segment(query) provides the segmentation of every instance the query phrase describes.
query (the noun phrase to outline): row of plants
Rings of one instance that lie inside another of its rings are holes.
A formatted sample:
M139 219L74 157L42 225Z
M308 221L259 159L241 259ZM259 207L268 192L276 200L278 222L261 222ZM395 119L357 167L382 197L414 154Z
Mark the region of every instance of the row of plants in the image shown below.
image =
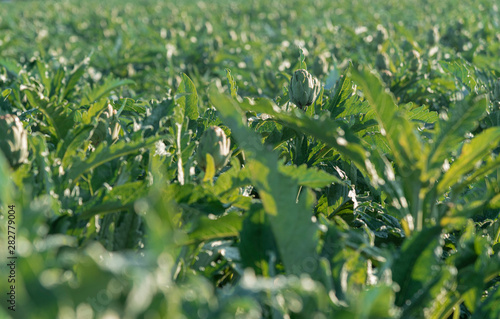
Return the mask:
M498 46L490 42L499 37L497 7L493 1L483 1L474 8L466 1L444 11L449 0L422 6L408 4L404 11L392 2L368 5L365 0L341 3L293 1L286 4L261 2L178 3L153 1L81 5L71 1L34 2L31 9L12 3L5 4L13 14L0 14L0 130L0 201L2 237L7 235L7 209L14 204L16 213L16 312L3 302L0 313L15 318L413 318L499 318L500 230L500 169L500 92ZM8 278L7 246L1 243L1 278ZM444 18L455 15L464 17L450 22Z

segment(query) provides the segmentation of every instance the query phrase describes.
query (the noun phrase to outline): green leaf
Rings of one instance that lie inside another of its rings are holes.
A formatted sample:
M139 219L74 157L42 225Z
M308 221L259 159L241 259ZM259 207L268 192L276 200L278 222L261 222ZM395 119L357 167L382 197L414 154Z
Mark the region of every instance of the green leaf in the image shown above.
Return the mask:
M313 196L308 190L296 203L298 186L293 179L280 172L278 168L278 157L276 153L270 152L262 145L258 136L247 128L246 119L243 111L235 100L220 93L215 85L210 85L208 92L209 98L212 104L216 106L224 123L231 128L232 135L239 143L240 147L245 150L246 166L249 170L249 178L255 186L258 192L264 208L269 217L269 221L275 238L277 246L287 273L297 275L304 272L315 273L317 268L308 268L309 264L317 261L316 249L318 242L316 235L316 228L311 220L312 212Z
M11 94L12 90L13 89L6 89L2 91L2 97L6 98Z
M211 181L215 175L215 167L214 160L211 154L207 153L206 156L206 166L205 175L203 181Z
M230 69L226 69L226 75L232 98L237 98L237 92L238 88L235 80L231 73Z
M89 137L93 128L93 125L85 125L69 132L63 142L58 145L58 157L62 159L61 164L63 168L68 167L71 163L73 161L73 157L77 154L78 149L81 148L84 143ZM83 149L82 151L83 155L84 153Z
M342 218L347 224L352 225L352 222L355 220L356 216L354 213L354 204L352 200L351 199L347 199L329 215L327 216L329 219L333 219L333 216L338 216Z
M261 205L253 205L251 209L243 222L242 228L240 234L240 238L239 249L242 261L244 267L251 267L255 270L256 274L268 276L270 271L268 262L270 258L272 258L271 254L275 254L276 258L279 254L267 215Z
M56 72L56 73L52 75L51 80L50 92L49 90L48 93L48 97L51 98L54 96L57 96L61 93L61 89L64 83L65 73L64 69L60 67L59 67ZM60 97L58 101L62 101L62 95L60 95Z
M290 177L295 180L298 185L305 186L313 188L320 188L331 185L332 183L336 183L340 184L343 183L340 179L335 176L331 175L324 171L320 170L316 168L308 168L306 164L300 166L280 165L279 168L280 172Z
M79 80L84 74L88 66L88 64L90 60L89 58L85 58L79 65L77 65L70 75L61 97L65 98L72 92Z
M148 190L147 185L142 181L135 181L116 186L103 197L102 201L98 204L93 203L90 207L83 206L77 211L79 219L87 219L95 215L123 211L133 208L133 203L138 199L146 195Z
M69 105L59 105L48 101L46 96L44 97L32 87L26 87L23 91L25 94L32 107L37 109L43 113L48 124L48 129L53 136L58 139L63 139L71 128L74 126L74 117L75 111L71 109Z
M39 109L49 120L53 129L56 134L57 138L61 139L65 138L69 130L74 127L75 121L74 119L75 111L68 107L62 106L56 106L50 103L47 105L40 105Z
M124 80L116 79L110 77L105 80L104 84L95 87L89 91L85 92L84 96L81 101L80 106L88 104L95 102L113 90L122 86L134 84L136 83L132 80L128 79Z
M167 99L157 103L152 103L152 109L151 113L146 117L141 126L145 129L144 137L148 137L156 134L161 127L165 126L166 119L174 114L177 110L178 106L174 103L173 99Z
M472 315L471 319L495 318L500 318L500 307L498 306L500 303L500 287L496 286L498 287L493 290L494 291L489 293L488 297L483 301Z
M441 231L441 227L436 226L426 228L412 236L411 238L406 239L398 255L392 265L392 278L400 287L400 291L396 294L396 306L403 306L407 300L410 300L420 288L423 288L427 281L433 278L434 273L432 268L436 265L437 260L433 253L438 244L438 236Z
M437 190L439 194L446 192L449 188L459 181L464 175L476 169L477 162L482 160L486 157L490 155L492 151L500 145L500 127L492 127L482 132L471 140L470 142L463 145L461 153L457 160L453 163L448 171L444 175L437 186Z
M106 100L102 100L94 103L93 103L89 106L87 111L82 112L82 120L83 124L91 124L93 119L98 116L106 109L108 104Z
M143 148L146 148L154 144L158 140L162 137L152 137L144 140L128 141L123 139L112 145L108 146L106 141L102 142L95 151L91 153L89 157L83 160L78 158L76 159L66 173L66 180L74 182L83 174L92 169L107 162L115 159L138 151Z
M183 73L182 76L182 81L178 87L177 94L183 95L177 99L177 101L184 111L184 115L188 117L189 119L194 120L199 117L198 106L198 97L196 89L192 81L187 75Z
M368 153L362 146L359 138L351 132L347 126L340 122L331 120L328 116L316 117L309 117L303 112L297 109L290 113L275 110L269 100L265 99L256 99L252 101L245 99L239 106L244 110L264 113L270 115L281 124L286 126L296 131L311 135L311 136L320 140L337 151L348 159L354 162L360 170L368 175L365 168Z
M14 59L12 59L0 58L0 65L6 68L7 71L12 75L16 77L17 77L19 73L22 69L23 67Z
M391 155L395 160L396 164L402 169L411 171L417 169L419 160L423 151L423 147L419 139L415 133L414 125L408 120L403 112L399 110L394 97L384 86L376 74L364 68L357 70L352 67L351 74L354 82L360 86L364 96L370 105L380 128L380 133L386 138L391 151Z
M238 235L242 227L243 217L238 214L233 212L216 219L211 219L207 217L203 216L198 220L194 229L189 232L187 240L181 244L186 245L202 241L224 238L225 237L234 237Z
M53 182L50 170L50 164L48 158L49 153L47 144L45 140L39 132L33 135L29 135L28 140L28 145L33 148L34 160L39 170L39 174L35 175L36 186L39 190L49 194L53 188Z
M110 103L113 107L113 109L117 110L117 114L119 117L122 112L129 112L134 115L141 115L146 114L147 111L145 105L143 105L147 102L141 101L134 101L133 99L127 98L123 98L125 99L121 99L114 101L110 101Z
M439 63L443 68L446 71L454 76L458 81L461 85L465 85L468 88L469 92L476 92L477 88L477 83L474 72L473 67L467 64L466 60L456 60L449 62L443 61L439 61ZM457 89L461 90L461 87L457 87Z
M426 106L419 106L421 107L416 107L407 112L407 116L408 120L416 122L429 123L433 123L437 121L439 117L437 112L429 111L428 107Z
M394 289L389 285L379 285L371 287L363 291L353 301L356 306L354 310L356 313L356 318L389 318L393 317L394 309Z
M353 115L366 114L370 110L370 106L366 100L361 99L361 97L356 94L356 87L349 74L352 67L350 64L349 66L340 78L333 96L328 102L328 104L324 107L331 112L333 118L341 118Z
M479 119L484 113L488 104L486 96L479 96L472 99L471 103L467 100L461 101L452 108L451 107L447 116L440 119L436 125L436 134L428 159L428 167L432 169L437 168L441 168L445 159L449 156L450 152L458 147L459 143L464 140L465 134L473 130L476 126Z
M36 63L38 72L42 83L45 89L46 93L50 96L49 92L51 92L51 87L52 83L51 78L47 70L47 65L43 62L38 59L37 58Z

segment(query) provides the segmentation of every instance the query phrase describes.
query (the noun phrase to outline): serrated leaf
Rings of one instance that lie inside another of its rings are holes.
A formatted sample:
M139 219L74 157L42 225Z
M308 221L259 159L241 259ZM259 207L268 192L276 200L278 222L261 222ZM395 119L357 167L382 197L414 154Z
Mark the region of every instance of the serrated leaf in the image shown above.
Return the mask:
M183 73L182 76L182 81L178 87L177 94L183 95L177 99L177 103L183 108L184 112L184 116L186 116L193 121L199 117L198 106L198 97L196 89L192 81L187 75Z
M462 151L457 160L453 163L448 171L444 175L438 184L437 189L439 194L444 193L448 188L453 186L458 181L466 174L476 169L477 162L490 155L492 151L500 145L500 127L493 127L485 130L475 137L468 143L464 144Z
M350 225L352 225L353 221L356 217L354 213L354 205L353 200L349 199L345 201L336 209L329 215L327 217L332 220L333 216L337 216L341 217L344 221Z
M427 123L433 123L437 121L439 117L437 112L429 111L428 107L426 106L419 106L421 107L416 107L407 112L407 116L408 120L413 121Z
M50 103L48 104L40 104L39 109L46 117L50 124L53 129L53 131L58 139L64 139L69 131L74 125L74 119L75 111L67 107L61 106L57 106Z
M379 125L382 136L386 137L389 146L391 150L391 155L399 167L411 170L418 169L417 165L422 153L423 147L414 130L414 126L398 108L393 95L383 86L380 79L372 72L364 68L357 70L353 68L350 73L353 79L360 87L364 96L369 103Z
M489 293L487 297L481 303L473 314L472 313L471 319L495 318L500 318L500 307L498 306L500 303L500 287L497 286L493 291Z
M466 64L465 60L457 60L449 62L443 61L439 61L439 63L443 68L445 70L449 73L453 75L461 84L467 86L469 92L476 92L477 88L477 83L473 69L473 67ZM461 89L460 87L457 89Z
M82 206L81 214L79 210L79 219L87 219L95 215L123 211L133 208L133 203L138 199L146 195L148 190L148 189L143 181L135 181L116 186L103 197L101 202L97 204L93 203L91 207Z
M118 111L118 116L119 116L121 112L130 112L135 115L138 114L144 114L148 111L146 111L146 107L143 105L141 105L145 102L137 101L133 101L135 100L128 98L124 98L126 99L122 99L115 101L110 101L110 103L113 107L114 109Z
M319 188L327 186L333 183L337 183L339 184L343 183L340 179L324 171L313 168L308 168L306 164L298 166L284 165L279 165L279 171L295 180L298 185L305 186L313 188Z
M176 109L176 105L172 99L162 100L160 103L153 103L152 108L151 114L146 117L141 126L145 129L144 137L148 137L154 135L162 126L163 121L174 114L174 110Z
M403 306L407 300L411 299L417 291L425 285L427 280L432 278L432 268L437 262L437 258L433 256L433 252L438 243L437 237L441 231L440 227L428 227L405 241L397 257L392 266L393 280L400 286L400 290L397 294L396 299L396 305Z
M49 153L46 141L41 134L37 133L29 136L28 144L33 148L34 160L38 168L40 173L35 176L36 186L43 190L48 195L53 188L53 182L52 177L50 173L50 165L47 157Z
M80 147L84 145L84 141L90 137L91 132L94 127L91 125L86 125L82 127L78 127L76 130L70 132L66 137L60 147L58 153L58 157L62 159L61 162L62 167L65 168L69 166L73 160L75 155Z
M361 99L356 93L356 87L349 74L351 67L350 65L340 78L333 97L329 100L325 108L331 112L332 118L346 117L351 115L366 114L370 109L369 104Z
M92 169L109 161L138 151L142 148L146 148L154 144L158 140L162 137L152 137L144 140L128 141L123 139L112 145L108 146L106 141L102 142L95 151L91 153L89 157L85 159L76 159L66 173L66 179L74 182L83 174Z
M271 228L275 237L277 246L287 273L297 275L304 272L314 273L315 269L306 269L305 261L316 260L317 256L315 252L318 242L316 235L316 229L311 219L313 199L309 191L305 191L306 197L300 197L296 204L298 185L289 177L279 172L277 154L267 151L261 143L259 137L247 128L245 115L235 100L220 93L215 85L210 85L208 92L211 103L217 107L225 124L231 128L232 135L239 143L240 147L245 150L246 160L246 167L249 171L249 178L258 190L264 209L268 215ZM295 236L298 232L302 236Z
M46 89L48 93L48 97L51 98L60 94L61 93L61 89L64 84L65 72L63 68L59 67L56 72L56 73L52 75L51 79L51 83L50 90ZM61 95L58 101L62 101L62 97Z
M128 79L124 80L118 79L107 78L104 83L104 84L96 86L88 92L87 91L81 101L80 106L92 103L100 99L113 90L122 86L134 84L136 83L132 80Z
M81 77L83 76L88 66L89 59L87 58L86 58L78 65L75 68L70 74L68 81L66 85L62 94L62 98L65 98L71 93Z
M48 73L46 64L38 59L36 60L37 70L39 75L46 92L46 94L50 94L48 93L51 92L51 87L52 83L51 78Z
M252 267L258 275L269 276L268 261L272 253L277 254L277 249L275 241L268 218L261 205L254 205L244 220L240 234L240 238L239 249L242 261L244 267Z
M378 132L367 132L367 134L363 136L363 140L367 142L381 152L381 153L386 155L391 154L391 149L386 138L385 138Z
M91 104L88 108L88 110L83 112L82 115L82 120L83 124L91 124L94 117L97 117L102 112L106 109L108 103L104 100L102 100Z
M237 236L241 230L243 221L243 217L238 214L233 212L216 219L211 219L207 217L203 216L198 220L194 229L189 232L187 241L181 244L185 245L191 244L197 242L218 239L226 237L233 237Z
M265 99L256 99L251 102L244 100L239 106L246 111L252 111L264 113L270 115L281 124L290 128L296 131L311 135L311 136L320 140L329 146L334 148L345 157L353 161L362 172L366 173L365 167L367 156L366 150L362 147L361 142L357 136L349 130L347 126L340 122L332 120L326 116L309 118L303 111L296 109L291 113L275 110L269 100Z
M237 98L237 92L238 88L235 80L231 73L230 69L226 69L226 76L228 83L228 84L232 98Z
M458 103L454 107L449 110L448 119L441 118L436 125L436 135L428 159L428 167L433 168L440 168L445 160L449 155L452 150L456 149L459 143L464 140L465 134L473 130L476 127L478 119L485 113L487 105L487 100L485 96L480 96L475 98L469 103L466 101L462 101Z

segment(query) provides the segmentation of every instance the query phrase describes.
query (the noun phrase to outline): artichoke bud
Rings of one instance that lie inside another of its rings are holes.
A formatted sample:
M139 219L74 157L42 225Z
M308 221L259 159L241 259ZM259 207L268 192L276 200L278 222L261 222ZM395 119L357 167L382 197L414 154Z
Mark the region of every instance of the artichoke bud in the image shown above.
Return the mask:
M301 109L312 104L316 99L320 91L321 87L319 81L314 77L306 70L302 69L299 69L294 72L289 85L289 91L290 101L295 104Z
M378 53L376 57L375 65L378 70L388 70L390 62L389 57L386 53L381 53Z
M204 132L200 138L198 148L196 154L199 167L205 172L207 164L206 155L210 154L214 160L215 169L216 171L226 166L231 154L230 147L230 140L221 128L217 126L211 126Z
M9 163L12 168L16 168L26 161L28 157L28 150L27 133L22 123L16 115L7 114L7 115L0 116L0 133L3 137L0 141L0 149L4 154Z
M411 50L408 57L409 61L409 70L413 72L416 72L420 70L422 66L422 62L420 58L420 54L415 50Z

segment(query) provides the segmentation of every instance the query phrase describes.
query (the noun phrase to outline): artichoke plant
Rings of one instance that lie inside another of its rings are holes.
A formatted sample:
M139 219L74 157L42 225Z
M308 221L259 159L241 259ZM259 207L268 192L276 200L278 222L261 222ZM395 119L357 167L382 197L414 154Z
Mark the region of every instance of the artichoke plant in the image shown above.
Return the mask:
M211 155L214 161L214 165L216 171L224 167L227 163L231 154L230 147L230 140L221 128L217 126L211 126L204 132L200 138L198 148L196 154L199 167L204 171L206 170L207 166L206 155L209 154Z
M312 104L316 99L320 91L321 87L319 81L314 77L306 70L302 69L297 69L294 73L291 79L289 87L289 91L290 101L295 104L301 109Z
M26 161L28 156L28 150L27 133L22 123L16 115L7 114L7 115L0 116L0 132L3 138L0 141L0 150L2 151L12 168L16 168Z

